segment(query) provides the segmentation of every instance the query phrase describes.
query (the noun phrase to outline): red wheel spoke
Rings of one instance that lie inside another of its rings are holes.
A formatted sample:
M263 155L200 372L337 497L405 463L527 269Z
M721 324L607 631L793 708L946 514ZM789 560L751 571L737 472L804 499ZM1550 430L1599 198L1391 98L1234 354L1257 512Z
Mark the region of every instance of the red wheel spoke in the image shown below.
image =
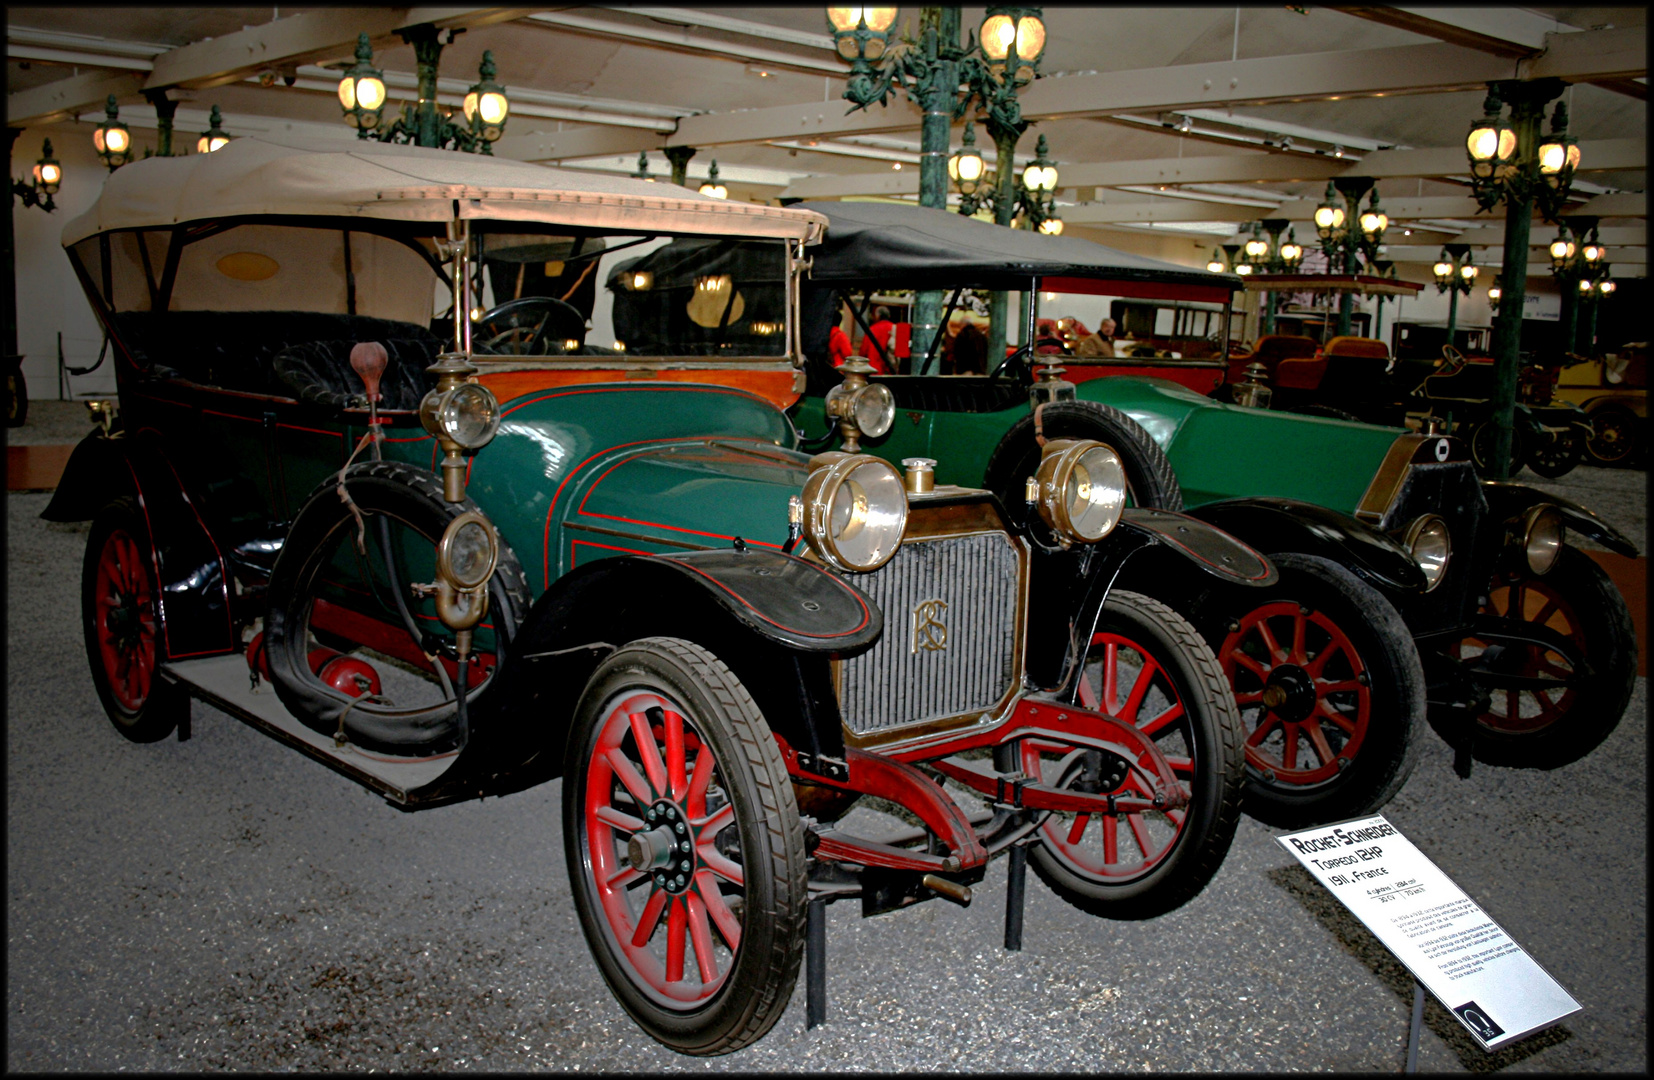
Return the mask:
M1334 656L1348 651L1345 642L1339 637L1334 637L1321 651L1314 660L1304 665L1306 673L1313 679L1318 679L1330 659ZM1358 666L1358 661L1354 661L1351 666Z
M641 808L652 804L653 798L646 783L630 761L619 748L615 747L608 750L604 756L614 774Z
M1271 669L1237 648L1230 653L1231 658L1239 665L1253 674L1261 681L1266 680Z
M698 830L698 834L702 840L709 841L714 837L733 820L734 816L733 804L727 803L713 814L703 819L691 819L691 824Z
M1559 610L1557 600L1551 599L1547 600L1536 615L1527 621L1539 626L1546 626Z
M1077 845L1082 838L1090 818L1088 813L1077 814L1067 836L1067 843L1071 845Z
M1323 696L1327 694L1361 690L1361 683L1357 680L1351 679L1337 682L1318 682L1316 689L1317 694Z
M638 757L643 765L650 784L656 794L666 794L668 790L666 771L653 733L646 717L642 712L629 714L628 718L637 746Z
M1101 817L1103 829L1103 845L1104 849L1103 858L1105 864L1117 864L1119 860L1118 855L1118 825L1117 816L1110 814L1106 814Z
M1118 645L1109 641L1105 646L1102 664L1104 680L1101 701L1102 711L1112 714L1118 701Z
M612 889L628 887L634 880L646 876L640 871L631 866L630 862L622 862L618 868L605 879L604 883L605 887Z
M661 913L670 898L668 893L662 890L657 890L649 898L639 916L637 926L630 943L635 947L641 948L650 940L659 921Z
M1180 830L1186 816L1186 811L1182 809L1171 809L1164 812L1166 817L1176 828Z
M1082 670L1078 687L1080 702L1086 709L1094 711L1101 711L1099 695L1089 675Z
M690 935L693 943L698 972L703 985L710 985L718 979L718 973L706 907L699 896L690 893L685 896Z
M704 869L697 873L696 880L700 895L707 911L729 949L733 952L738 949L742 932L739 922L722 897L714 877L711 873Z
M1301 610L1294 616L1293 633L1293 639L1290 656L1295 663L1302 665L1306 662L1305 649L1305 638L1307 623L1307 618Z
M680 800L686 798L687 785L683 729L683 716L671 710L663 710L667 770L671 797Z
M1520 719L1520 695L1518 690L1506 690L1506 697L1507 718L1513 720Z
M1192 775L1194 766L1191 757L1166 755L1165 759L1168 765L1175 774L1182 775Z
M1355 722L1341 712L1322 700L1317 707L1320 715L1337 726L1347 735L1352 735L1356 732L1357 726Z
M705 796L713 773L714 765L711 752L703 745L696 755L695 763L688 782L688 790L685 799L685 811L692 819L705 815Z
M670 983L683 981L685 956L687 941L686 904L674 902L669 907L666 936L667 951L665 979Z
M1254 692L1240 693L1235 694L1235 700L1238 705L1242 706L1256 704L1262 701L1263 695L1261 691Z
M1246 740L1246 745L1252 747L1259 746L1274 728L1281 725L1281 720L1271 712L1263 717L1258 726Z
M1184 707L1181 701L1174 703L1162 713L1139 726L1141 731L1147 736L1154 737L1167 726L1184 715Z
M1260 619L1255 625L1257 631L1264 643L1272 662L1279 663L1285 661L1288 657L1278 644L1270 630L1266 620Z
M1284 745L1282 758L1284 767L1288 769L1297 769L1299 738L1297 724L1285 724L1284 729Z
M1305 731L1316 754L1323 765L1333 764L1336 756L1332 749L1320 724L1312 722L1305 725Z
M1123 706L1118 714L1121 719L1136 726L1136 715L1149 689L1158 670L1158 666L1152 658L1143 655L1144 662Z
M1143 824L1141 814L1131 814L1126 817L1126 821L1142 855L1142 861L1146 864L1152 861L1157 852L1149 837Z
M697 852L701 861L707 870L737 886L744 886L744 876L741 866L735 863L716 850L710 841L697 846Z
M600 806L595 813L595 817L606 824L630 832L637 832L643 829L644 823L639 819L631 816L611 806Z
M1541 659L1537 664L1537 674L1547 674L1570 679L1575 673L1572 669Z

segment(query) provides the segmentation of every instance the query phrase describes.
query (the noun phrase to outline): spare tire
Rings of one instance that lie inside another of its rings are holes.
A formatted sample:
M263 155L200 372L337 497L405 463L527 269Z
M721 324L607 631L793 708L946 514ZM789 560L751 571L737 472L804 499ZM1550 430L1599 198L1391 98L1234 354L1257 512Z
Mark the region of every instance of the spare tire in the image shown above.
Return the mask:
M1107 404L1085 401L1045 404L1038 421L1045 439L1094 439L1114 448L1124 468L1130 497L1134 506L1174 511L1183 510L1181 489L1168 458L1146 431L1127 414ZM1042 451L1036 437L1036 418L1031 412L1008 430L990 456L983 484L1000 498L1007 512L1019 522L1024 512L1024 483L1037 469Z
M323 588L339 582L323 582L323 570L339 571L341 544L351 557L356 556L357 520L331 478L310 495L289 531L271 574L264 636L270 679L280 700L306 727L331 736L342 728L349 740L362 748L402 756L419 756L454 748L459 732L456 700L446 691L441 701L401 705L350 696L320 681L307 662L314 604ZM435 544L453 518L479 507L470 499L450 504L443 499L440 479L429 471L403 462L376 461L352 465L345 473L344 486L364 517L366 550L377 558L355 559L357 572L367 571L367 590L353 594L371 599L384 595L379 579L388 566L381 555L381 523L393 535L401 566L394 578L409 606L410 563L419 564L419 577L432 572ZM473 722L503 672L510 641L514 639L533 600L525 575L515 554L502 543L496 570L489 584L489 608L477 636L476 656L492 653L491 673L467 693L467 707ZM330 645L365 644L435 673L434 665L413 658L429 654L425 632L443 639L442 626L427 614L414 623L427 630L418 637L407 631L395 608L380 599L377 616L351 609L346 624L390 632L374 642L361 642L335 624L323 632ZM420 541L430 543L431 556L425 557Z

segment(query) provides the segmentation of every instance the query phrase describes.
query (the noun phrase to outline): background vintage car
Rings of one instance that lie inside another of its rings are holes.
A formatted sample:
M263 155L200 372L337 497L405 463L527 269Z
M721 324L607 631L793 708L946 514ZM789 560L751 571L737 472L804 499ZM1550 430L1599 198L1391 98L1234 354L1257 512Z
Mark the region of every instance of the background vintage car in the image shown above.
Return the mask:
M63 244L116 349L123 426L81 442L44 517L91 521L82 609L93 681L116 728L137 742L188 732L188 694L205 699L410 810L517 789L562 774L569 878L593 957L619 1000L649 1034L686 1054L726 1053L763 1036L788 1003L803 952L806 905L858 897L867 915L937 896L967 903L991 856L1008 853L1019 881L1025 861L1082 912L1143 919L1185 903L1215 874L1237 823L1242 763L1233 701L1210 652L1183 618L1155 600L1111 587L1122 564L1193 566L1238 588L1267 588L1276 576L1264 557L1202 523L1147 507L1123 514L1124 483L1110 450L1081 441L1050 457L1054 468L1091 470L1084 488L1050 484L1051 533L1007 521L990 492L909 482L876 457L805 452L781 407L797 398L795 272L819 215L711 200L645 184L379 144L332 152L248 137L210 155L139 162L115 174L95 208L66 227ZM865 794L912 815L873 839L834 824ZM648 277L612 271L651 246L661 251ZM557 295L522 293L532 263L542 279Z
M1248 726L1248 798L1253 810L1283 824L1350 816L1382 804L1406 779L1425 714L1460 752L1461 770L1471 759L1551 768L1587 754L1619 723L1635 676L1635 643L1624 601L1596 565L1562 542L1561 523L1622 554L1636 547L1587 509L1519 485L1478 483L1463 442L1388 428L1225 404L1188 387L1182 359L1133 358L1164 365L1173 378L1110 375L1078 382L1073 403L1046 404L1042 421L1029 414L1030 373L1014 354L992 377L878 376L895 396L899 417L888 438L868 447L893 461L917 454L937 458L939 477L995 489L1012 509L1036 451L1035 436L1109 438L1139 461L1131 476L1138 501L1184 508L1272 555L1297 596L1177 594L1177 583L1132 583L1194 614L1231 677ZM1102 296L1155 295L1198 304L1235 285L1070 238L1004 231L942 211L874 204L804 203L829 218L828 237L815 251L803 322L813 393L799 409L799 425L809 436L825 430L818 396L833 384L824 339L841 295L853 290L962 286L1021 288L1047 317L1067 315ZM1347 680L1305 678L1317 649L1353 664ZM1280 653L1278 633L1300 640L1304 619L1317 626L1317 646ZM1542 548L1542 575L1523 554L1530 542Z

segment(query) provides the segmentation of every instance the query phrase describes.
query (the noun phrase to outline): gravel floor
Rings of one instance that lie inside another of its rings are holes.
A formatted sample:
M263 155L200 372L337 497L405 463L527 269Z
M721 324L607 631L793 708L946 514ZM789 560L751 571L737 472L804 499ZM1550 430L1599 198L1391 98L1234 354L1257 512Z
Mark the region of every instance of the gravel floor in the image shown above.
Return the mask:
M1140 924L1098 920L1076 912L1031 876L1024 952L1000 950L1004 868L996 862L967 910L938 901L865 921L854 902L828 908L829 1024L806 1034L802 985L776 1028L754 1047L723 1059L680 1058L646 1038L614 1002L590 958L574 915L561 853L560 785L409 815L216 711L196 704L191 741L133 746L109 729L84 670L77 587L86 527L38 521L49 495L8 496L7 1068L11 1070L681 1070L1398 1071L1403 1063L1412 985L1403 968L1273 842L1275 831L1244 818L1227 860L1208 890L1176 913ZM1642 679L1620 728L1588 759L1554 772L1478 768L1468 781L1452 775L1449 751L1432 735L1414 777L1384 813L1491 913L1586 1009L1559 1027L1489 1056L1433 1000L1427 1010L1420 1071L1647 1072L1647 681ZM1585 468L1547 487L1594 506L1646 543L1644 474Z

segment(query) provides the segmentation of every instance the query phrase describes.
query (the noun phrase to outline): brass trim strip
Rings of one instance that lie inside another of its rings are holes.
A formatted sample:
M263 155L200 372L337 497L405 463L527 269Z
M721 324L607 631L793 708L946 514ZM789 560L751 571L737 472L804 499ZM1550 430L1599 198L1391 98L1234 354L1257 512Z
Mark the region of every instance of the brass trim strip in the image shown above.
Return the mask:
M566 522L561 526L566 530L579 530L673 547L691 550L712 550L713 546L651 536L575 522Z
M1357 506L1354 515L1357 519L1375 526L1380 524L1402 487L1409 472L1418 449L1423 443L1440 438L1440 436L1409 433L1398 436L1392 444Z

